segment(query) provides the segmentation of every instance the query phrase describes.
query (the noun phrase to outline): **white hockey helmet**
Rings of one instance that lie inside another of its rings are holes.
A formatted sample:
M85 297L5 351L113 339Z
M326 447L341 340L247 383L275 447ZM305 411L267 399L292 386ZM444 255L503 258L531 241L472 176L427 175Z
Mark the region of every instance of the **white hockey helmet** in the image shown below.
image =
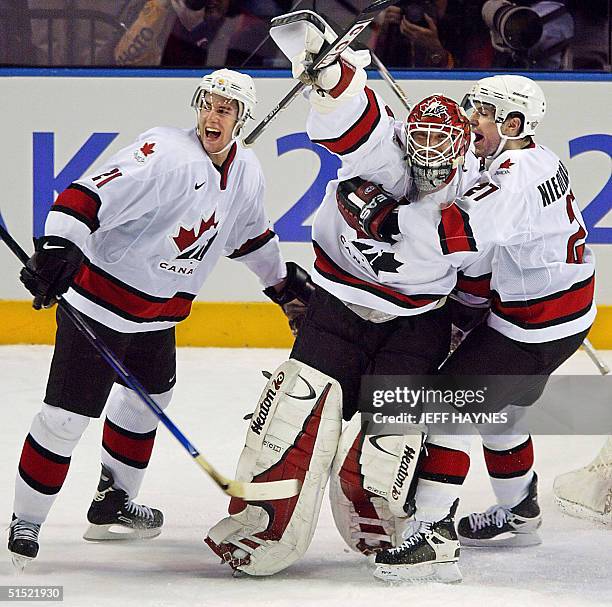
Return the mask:
M528 77L517 75L497 75L479 80L474 84L465 97L462 105L466 110L476 103L490 104L495 107L495 119L500 135L506 139L518 139L528 136L533 136L537 127L544 117L546 110L546 102L544 94L539 85ZM504 136L501 132L501 125L512 112L519 112L523 118L523 127L521 132L515 137Z
M237 101L239 106L238 119L232 134L232 140L237 139L247 120L253 118L254 109L257 102L255 87L252 76L224 68L213 72L203 77L195 91L190 105L199 113L203 102L205 93L213 93Z

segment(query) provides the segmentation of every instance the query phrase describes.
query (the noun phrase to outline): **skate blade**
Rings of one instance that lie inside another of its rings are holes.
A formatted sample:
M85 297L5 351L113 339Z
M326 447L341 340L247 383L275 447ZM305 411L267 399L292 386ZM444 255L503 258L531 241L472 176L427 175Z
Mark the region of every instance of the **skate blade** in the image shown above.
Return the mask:
M612 511L607 513L595 511L576 503L554 496L555 503L563 513L573 517L589 520L598 523L606 525L612 524Z
M525 547L539 545L542 541L538 533L535 531L526 533L506 533L502 534L496 538L486 539L479 539L469 538L459 535L461 546L493 548L500 547Z
M15 574L19 575L23 574L27 566L33 559L32 557L28 557L23 555L11 552L11 560Z
M116 524L104 525L91 524L83 535L83 539L90 541L133 541L145 539L151 539L161 534L161 528L147 529L135 529L120 525Z
M456 562L444 562L440 563L426 563L419 565L386 565L379 564L374 572L374 577L389 582L416 583L428 583L432 582L447 583L458 583L462 581L462 575Z

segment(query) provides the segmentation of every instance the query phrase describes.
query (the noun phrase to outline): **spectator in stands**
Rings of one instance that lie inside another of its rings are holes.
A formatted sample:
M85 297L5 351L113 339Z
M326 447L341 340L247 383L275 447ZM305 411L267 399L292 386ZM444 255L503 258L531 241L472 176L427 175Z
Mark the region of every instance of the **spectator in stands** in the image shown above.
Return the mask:
M113 49L126 30L124 23L130 23L141 9L145 0L97 0L94 4L89 0L0 0L0 63L25 66L85 66L114 64Z
M487 29L479 13L484 0L439 0L417 1L405 0L398 6L389 8L384 12L382 24L377 35L374 50L382 61L391 67L416 67L446 69L455 67L486 68L491 66L493 53Z
M284 0L268 0L264 1L244 0L172 0L178 16L163 53L161 64L165 66L217 66L226 65L238 67L274 67L274 59L279 51L268 36L270 18L289 10L291 3Z

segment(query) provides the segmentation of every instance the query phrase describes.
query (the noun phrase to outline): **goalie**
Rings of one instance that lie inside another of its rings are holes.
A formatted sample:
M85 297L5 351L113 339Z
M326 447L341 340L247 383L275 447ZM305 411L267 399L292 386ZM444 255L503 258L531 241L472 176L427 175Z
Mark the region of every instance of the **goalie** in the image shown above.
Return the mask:
M343 159L338 179L330 182L313 226L316 259L313 280L317 286L288 362L274 373L256 408L238 468L239 480L299 478L303 484L300 495L288 500L248 503L232 500L227 517L212 528L205 542L230 566L251 575L269 575L284 569L304 554L316 525L323 491L333 463L332 488L334 516L348 544L365 554L399 543L409 507L410 487L424 440L420 427L409 435L363 440L355 418L340 437L341 419L350 420L356 414L361 377L366 374L433 375L449 351L450 319L446 299L455 285L457 268L476 247L465 231L470 219L448 203L478 179L478 161L469 151L470 126L456 103L442 96L432 96L418 104L407 123L395 120L381 98L365 85L368 53L346 50L335 63L315 74L309 98L312 108L308 123L309 137ZM293 61L295 77L306 78L303 62L335 34L311 11L301 11L283 22L294 36L286 46L279 31L272 30L272 36ZM430 474L464 473L462 436L431 441L420 465ZM429 522L442 521L440 548L434 555L454 562L458 547L453 521L454 508L441 513L433 504ZM456 450L459 472L448 467L449 455ZM286 378L278 391L273 380L281 371ZM428 506L427 483L423 484L422 511ZM466 221L451 221L456 214ZM438 229L444 219L445 230Z

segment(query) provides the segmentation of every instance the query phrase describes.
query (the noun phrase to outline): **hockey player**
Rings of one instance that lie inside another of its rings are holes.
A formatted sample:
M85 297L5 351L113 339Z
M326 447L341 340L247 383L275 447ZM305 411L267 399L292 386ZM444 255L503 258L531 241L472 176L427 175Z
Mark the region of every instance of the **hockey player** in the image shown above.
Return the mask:
M494 408L510 404L532 404L542 392L547 377L580 347L597 313L593 301L594 279L594 258L585 241L587 234L572 190L568 170L552 151L534 141L534 134L545 113L545 98L539 86L527 77L503 75L481 79L466 96L477 154L489 163L480 185L466 197L487 205L514 224L514 235L480 259L472 260L458 278L458 298L468 305L478 305L490 299L491 311L484 322L475 327L445 363L440 372L449 375L519 375L535 377L513 390L512 400L508 394L498 394ZM474 513L461 519L458 526L459 539L466 545L489 546L532 545L540 541L535 530L542 524L537 497L537 478L533 468L533 448L530 435L498 436L483 433L485 460L498 503L483 513ZM459 545L449 513L455 511L459 490L469 468L468 449L463 453L439 453L439 474L419 474L415 520L401 545L378 553L376 576L387 580L424 578L440 565L450 566L458 559ZM457 553L448 550L449 538L453 538ZM428 492L428 499L419 501L419 495Z
M317 286L291 355L291 382L283 368L272 374L253 415L237 474L242 480L287 478L283 474L296 474L305 481L299 498L252 505L232 499L229 515L210 530L207 543L228 565L252 575L270 575L288 566L303 554L315 529L322 494L337 447L339 417L332 400L341 398L342 416L348 420L357 412L361 377L365 374L434 374L449 350L450 320L445 302L456 283L457 267L478 249L466 214L451 202L479 178L479 162L468 150L470 136L468 120L455 102L441 96L431 96L415 106L407 123L395 119L379 95L366 86L364 66L370 58L347 50L338 62L320 71L312 84L307 130L310 138L343 160L337 179L330 182L313 224L315 259L313 279ZM398 478L411 479L422 442L420 428L413 435L394 440L393 451L405 456L390 464ZM400 482L390 501L399 518L403 517L409 483ZM319 410L321 392L295 388L298 377L314 386L313 375L320 387L333 386L326 395L324 412ZM317 30L306 32L306 52L316 52L323 42ZM306 390L313 405L295 410L295 399ZM443 447L452 450L457 441L463 450L464 437L450 437ZM296 77L302 73L304 53L293 59ZM313 434L305 436L299 429L311 427L313 417L321 421ZM379 443L383 459L390 447ZM284 380L281 388L277 381L281 374ZM376 476L378 463L371 468Z
M263 206L264 181L260 165L253 152L243 148L237 141L257 102L251 76L222 68L202 78L191 101L198 120L194 129L153 128L111 158L95 172L72 183L56 200L46 220L45 236L37 242L36 251L20 274L22 282L34 296L34 309L49 308L60 296L86 316L97 335L121 358L162 409L169 405L175 380L175 325L188 316L194 299L221 255L240 260L258 276L268 296L285 308L294 331L300 322L311 287L308 274L294 264L283 263L277 238L270 228ZM160 533L164 517L159 510L134 503L151 455L158 421L132 390L116 382L115 375L59 308L57 314L58 329L44 403L33 421L21 453L8 546L18 565L38 555L38 532L66 478L72 452L91 419L99 417L106 406L102 445L102 475L87 517L90 524L84 539L99 540L133 537L154 537Z

